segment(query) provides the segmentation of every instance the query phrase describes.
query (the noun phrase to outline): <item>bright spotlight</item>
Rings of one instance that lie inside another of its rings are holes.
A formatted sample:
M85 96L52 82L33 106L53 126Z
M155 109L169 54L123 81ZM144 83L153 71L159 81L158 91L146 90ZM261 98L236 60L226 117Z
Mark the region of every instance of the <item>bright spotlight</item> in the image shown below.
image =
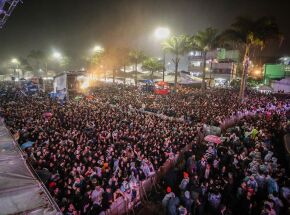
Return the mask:
M19 63L18 59L14 58L10 61L12 62L10 63L17 64Z
M81 89L84 90L88 88L89 86L89 81L87 80L83 82L80 86Z
M57 59L61 59L62 57L61 53L56 51L57 52L54 52L52 56L53 56L53 58Z
M261 70L258 69L254 71L254 74L258 76L259 75L261 74Z
M155 30L154 34L156 38L160 39L164 39L168 38L170 34L170 30L168 28L164 27L159 27Z
M93 50L95 52L100 53L98 52L103 52L104 50L104 48L102 46L98 45L94 47Z

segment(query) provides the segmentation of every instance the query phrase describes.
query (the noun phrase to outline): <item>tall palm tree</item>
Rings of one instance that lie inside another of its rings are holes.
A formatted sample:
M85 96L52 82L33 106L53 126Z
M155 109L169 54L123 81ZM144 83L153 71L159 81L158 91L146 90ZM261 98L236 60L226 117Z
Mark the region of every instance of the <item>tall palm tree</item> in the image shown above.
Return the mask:
M29 54L28 55L28 59L32 59L35 63L36 68L34 68L34 69L39 71L41 68L41 64L43 64L45 59L45 54L40 50L31 50Z
M103 54L101 58L102 65L106 66L105 67L104 70L105 80L106 78L106 69L110 69L112 72L113 84L115 81L115 67L116 53L116 49L112 47L107 47Z
M20 67L22 71L22 75L24 79L26 72L30 72L34 70L33 69L26 58L20 57L19 59L20 63Z
M243 101L245 92L247 80L249 59L253 50L258 47L262 49L266 46L267 42L274 39L278 39L282 42L283 37L279 30L278 26L274 18L270 17L264 17L254 20L249 18L243 17L238 17L228 30L224 31L222 35L223 40L232 41L237 43L241 45L244 53L243 56L243 66L242 77L240 86L240 90L239 97Z
M197 34L192 37L193 48L202 52L203 60L203 66L202 85L202 89L204 90L206 86L205 83L206 65L207 55L208 51L210 51L218 47L220 38L219 37L218 30L210 27L211 28L207 28L203 31L200 31L196 33Z
M137 87L137 80L138 82L137 78L138 68L138 64L144 60L145 58L145 56L143 52L139 50L132 50L129 54L129 56L131 60L131 62L135 64L135 84Z
M142 69L149 71L150 71L151 80L153 81L153 78L154 72L159 71L163 69L163 63L159 60L157 58L151 57L146 59L145 59L142 64Z
M121 54L121 64L122 64L121 66L123 67L124 79L124 84L126 84L126 65L127 67L130 62L130 55L129 57L130 49L125 47L124 48L120 48Z
M94 52L92 56L86 59L88 64L90 68L91 71L92 69L91 75L94 76L96 75L93 69L97 69L99 70L103 63L104 59L104 54L105 56L104 50L100 50L102 51L98 51ZM104 76L106 76L105 74Z
M175 65L175 72L174 87L175 92L176 90L177 84L178 66L179 68L180 57L182 56L189 51L191 46L191 42L190 37L189 37L185 35L180 35L178 36L173 36L162 43L162 47L164 51L171 53L175 56L174 57L172 60Z

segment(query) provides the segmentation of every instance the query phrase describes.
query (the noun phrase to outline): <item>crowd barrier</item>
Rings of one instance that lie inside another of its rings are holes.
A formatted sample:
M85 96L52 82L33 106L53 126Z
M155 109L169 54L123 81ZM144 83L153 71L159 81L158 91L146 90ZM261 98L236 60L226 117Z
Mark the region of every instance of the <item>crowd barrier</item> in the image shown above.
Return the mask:
M134 107L134 110L144 113L151 115L154 115L163 119L169 120L172 121L184 122L184 120L180 118L173 117L169 117L163 114L154 113L154 112L147 111L140 109L135 109Z
M258 114L264 114L269 111L274 110L275 110L279 107L274 106L272 106L270 107L262 108L254 110L248 111L250 110L244 110L246 111L236 113L236 114L229 118L225 120L220 124L220 128L223 130L230 127L235 124L241 119L244 117L249 116L254 116ZM282 109L289 110L290 108L289 104L288 106L282 107L280 107Z
M108 215L119 215L127 213L135 209L133 208L140 203L143 199L147 199L147 194L156 186L163 176L183 158L184 152L188 151L192 146L192 144L189 144L182 150L172 159L167 160L159 169L154 175L141 182L139 186L136 190L138 195L134 201L130 202L123 197L119 197L117 200L112 203L111 208L107 212ZM244 117L247 116L254 116L257 114L263 114L269 110L278 109L274 106L269 107L257 109L252 111L246 110L242 112L237 113L231 117L225 120L220 124L220 128L223 130L232 126ZM157 116L164 119L171 120L184 121L173 117L168 117L161 114L154 113L138 109L131 108L131 110L142 112L148 114ZM203 139L203 137L198 137L197 142L200 143ZM289 109L289 107L288 107L284 109Z
M142 200L148 200L147 194L151 192L156 186L168 171L172 168L181 160L182 160L185 152L192 148L192 144L188 144L187 146L183 148L180 152L175 155L174 158L169 159L160 167L156 173L140 183L139 187L135 189L137 193L136 199L133 200L135 201L130 202L125 198L124 197L120 197L113 202L110 207L106 212L107 215L118 215L127 214L131 211L135 212L134 211L134 207L135 208L140 204Z

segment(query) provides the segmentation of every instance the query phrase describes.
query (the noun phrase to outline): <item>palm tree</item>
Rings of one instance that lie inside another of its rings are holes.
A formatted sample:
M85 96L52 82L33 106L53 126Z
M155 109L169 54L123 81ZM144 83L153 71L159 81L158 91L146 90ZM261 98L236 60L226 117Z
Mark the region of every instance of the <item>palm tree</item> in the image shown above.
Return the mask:
M124 80L124 84L126 84L126 67L130 62L130 55L129 57L130 49L125 47L124 48L120 48L121 56L121 58L120 58L123 69Z
M104 59L104 52L103 50L101 51L95 52L91 57L87 58L88 65L90 66L92 70L91 75L94 76L93 68L100 68Z
M154 72L159 71L163 69L163 63L159 60L157 58L152 57L145 59L143 62L142 69L146 70L151 72L150 77L151 75L151 79L153 82L153 76Z
M103 63L107 66L106 67L112 70L112 73L113 83L115 83L116 76L116 72L120 70L120 69L123 65L124 64L123 59L124 50L120 48L110 47L105 50L104 55L102 59Z
M44 63L45 58L45 54L40 50L31 50L29 54L28 55L28 59L30 59L34 60L36 65L36 69L39 71L41 68L41 64Z
M210 51L218 47L219 43L219 39L218 30L213 28L207 28L203 31L196 32L198 33L192 37L193 48L202 52L203 60L203 66L202 85L202 89L204 90L206 85L205 84L206 64L206 62L207 58L206 58L208 51Z
M231 28L223 32L222 35L223 40L236 42L242 46L243 53L243 67L241 83L239 96L241 100L243 100L245 92L246 87L248 70L249 58L251 55L253 50L257 47L263 49L268 41L275 39L280 39L281 43L283 38L280 32L277 24L274 18L270 17L264 17L254 20L244 17L238 17L235 21L231 26Z
M178 66L179 68L180 57L182 56L190 50L191 42L190 37L184 35L180 35L178 36L173 36L162 43L162 47L164 51L171 53L175 56L174 57L172 60L175 65L175 72L174 87L175 92L176 90L177 84Z
M137 78L138 68L138 63L139 63L143 61L144 58L145 60L145 56L143 52L139 50L132 50L129 54L129 56L131 60L131 62L135 64L135 84L137 87L137 80L138 82Z
M26 58L20 57L22 58L19 58L20 63L20 67L22 71L22 75L24 79L25 76L26 71L27 72L31 72L33 69Z

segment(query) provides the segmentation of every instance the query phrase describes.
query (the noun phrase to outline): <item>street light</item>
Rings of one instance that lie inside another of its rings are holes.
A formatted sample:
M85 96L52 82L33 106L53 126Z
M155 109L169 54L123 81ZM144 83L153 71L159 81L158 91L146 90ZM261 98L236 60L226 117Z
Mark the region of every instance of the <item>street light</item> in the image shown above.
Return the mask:
M11 63L15 65L14 68L14 81L16 78L15 75L16 77L16 72L18 68L19 62L17 58L12 58L11 61ZM19 79L19 70L18 72L18 81Z
M170 33L170 32L169 28L165 27L159 27L155 29L154 36L158 39L163 41L169 37ZM163 51L163 82L165 78L165 62L166 58L165 60L166 54L164 50Z
M62 54L60 52L56 51L54 52L53 52L52 56L53 58L58 60L62 58Z
M93 49L93 50L95 53L99 53L104 51L104 48L102 46L98 45L96 45Z
M11 63L15 64L16 66L19 62L17 58L13 58L11 61Z
M169 28L163 27L160 27L156 28L156 29L154 33L155 37L159 39L163 39L161 40L168 38L170 34L170 32Z
M104 48L100 45L95 45L91 50L92 54L91 52L91 57L89 67L91 68L88 70L93 70L89 73L91 73L92 80L93 78L94 80L95 74L94 74L95 72L93 71L95 61L94 58L99 58L102 53L104 52Z
M46 80L48 80L49 79L48 74L48 62L49 61L45 60L45 76L47 77L44 77L44 74L42 75L43 79L43 90L45 93L46 89L46 82L45 84ZM51 59L54 60L61 61L63 59L63 55L58 51L53 51L51 55ZM39 72L43 72L42 68L41 70L40 68Z

